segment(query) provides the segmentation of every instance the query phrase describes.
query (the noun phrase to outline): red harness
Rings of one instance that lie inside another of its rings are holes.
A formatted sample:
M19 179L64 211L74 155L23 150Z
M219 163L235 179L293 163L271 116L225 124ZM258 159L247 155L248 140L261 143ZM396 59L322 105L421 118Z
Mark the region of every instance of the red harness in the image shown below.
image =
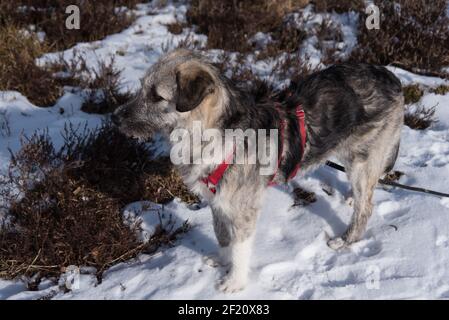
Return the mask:
M210 191L214 194L216 193L216 187L221 180L224 174L232 160L234 155L234 150L219 166L206 177L200 180L206 184ZM301 139L302 152L304 153L306 141L305 114L301 105L296 106L296 114L300 131ZM280 126L280 138L281 144L280 157L278 157L278 162L276 170L273 176L268 184L270 186L277 185L274 181L280 166L282 160L283 150L284 132L286 124L286 120L282 119ZM297 173L300 168L300 163L298 163L293 171L288 175L288 180L292 179ZM301 154L301 160L303 155Z

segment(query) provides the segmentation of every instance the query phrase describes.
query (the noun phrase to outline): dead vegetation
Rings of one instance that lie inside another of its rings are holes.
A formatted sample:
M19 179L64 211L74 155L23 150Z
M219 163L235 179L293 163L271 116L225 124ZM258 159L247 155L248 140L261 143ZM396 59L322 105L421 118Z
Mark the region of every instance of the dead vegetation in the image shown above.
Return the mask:
M342 13L350 11L362 11L365 7L364 1L360 0L314 0L310 2L315 4L316 11L321 12L326 11L331 12L333 11L338 13Z
M129 0L110 1L106 0L96 1L34 0L25 0L13 1L0 0L0 90L13 90L18 91L27 97L33 104L44 107L53 105L63 92L63 87L70 79L60 79L53 77L54 73L60 69L61 65L37 66L36 59L49 52L62 50L70 47L79 42L86 42L100 39L109 34L118 32L129 26L135 18L126 8L133 8L139 1ZM71 4L79 5L81 18L81 30L70 30L65 27L65 21L68 15L65 11L66 7ZM118 98L114 92L105 90L106 100ZM89 110L106 109L101 106L95 106L96 102L91 100ZM102 78L98 77L92 85L104 85ZM110 80L115 77L107 70L103 70L106 77ZM37 36L37 32L45 32L43 39Z
M62 90L61 86L57 79L52 77L52 71L48 69L39 67L35 64L35 60L43 54L48 51L47 45L40 42L35 34L22 31L13 26L0 26L0 91L9 90L13 90L18 91L25 95L32 103L41 106L47 106L52 105L61 94Z
M70 62L65 61L62 56L55 65L68 76L64 78L65 82L81 90L85 98L81 108L85 112L90 113L103 114L112 112L118 107L131 99L132 95L122 87L121 70L117 69L115 65L115 57L113 56L109 61L97 61L98 67L90 67L83 56L76 54Z
M424 90L417 84L414 85L411 85L403 87L404 101L405 105L412 104L419 102L424 94Z
M168 161L151 159L152 153L145 144L127 139L110 126L106 125L94 131L68 125L63 132L64 145L57 151L46 133L36 134L23 141L22 149L13 155L8 175L1 177L1 193L3 209L8 210L8 222L0 229L0 277L12 278L22 275L30 277L45 277L58 276L64 268L70 265L95 267L99 280L103 271L112 264L130 259L141 253L153 253L160 245L169 244L184 230L167 230L163 228L147 243L141 243L137 237L138 226L130 227L124 223L121 211L126 204L143 199L163 203L172 200L175 195L187 202L197 201L183 185Z
M9 115L7 112L7 110L0 110L0 136L5 137L9 137L11 134L11 130L9 120Z
M424 88L417 84L413 85L410 85L403 87L404 98L404 102L406 106L406 110L404 118L404 124L413 129L419 130L423 130L429 128L433 123L437 122L435 115L436 110L436 106L429 108L425 108L420 102L425 92L431 92L437 94L445 94L448 90L447 86L442 85L435 88Z
M298 187L293 190L294 200L294 204L291 206L306 206L317 201L316 196L317 195L313 192L308 191L302 188Z
M438 95L446 95L449 91L449 85L440 85L435 88L433 88L429 91L431 92Z
M435 118L436 106L430 108L426 108L421 105L419 105L413 108L409 107L406 110L404 118L404 124L409 127L413 129L419 130L423 130L428 128L434 123L438 121Z
M352 54L351 60L384 65L392 64L418 74L445 76L449 76L441 72L441 67L449 65L449 33L447 29L449 19L446 14L447 0L441 0L433 1L431 5L426 0L388 0L386 1L375 1L381 12L380 30L368 30L365 25L367 15L362 12L359 21L358 47Z
M296 9L304 7L309 1L305 0L301 1L275 1L271 0L259 1L253 0L245 1L241 0L231 1L197 0L192 0L187 15L187 22L198 27L197 31L208 36L207 48L216 48L231 51L247 52L254 49L248 40L258 32L274 32L278 33L280 42L286 38L286 34L281 27L286 14ZM295 34L290 34L290 39L296 40ZM289 45L284 45L287 49Z
M178 35L182 33L184 28L184 24L178 21L176 22L166 25L169 32L175 35Z
M394 171L390 172L385 175L382 180L383 181L389 183L396 182L400 180L400 179L404 174L403 172L394 170L396 171Z
M142 2L137 0L116 0L112 1L106 0L87 1L79 0L70 1L64 0L20 0L16 1L0 0L0 26L4 27L14 25L19 28L27 29L31 26L34 26L35 30L45 32L45 41L52 51L58 51L69 48L79 42L88 42L101 39L110 34L119 32L127 27L133 22L135 17L129 10L135 7L136 4ZM80 9L80 30L70 30L65 27L65 20L70 15L65 13L68 5L77 5Z

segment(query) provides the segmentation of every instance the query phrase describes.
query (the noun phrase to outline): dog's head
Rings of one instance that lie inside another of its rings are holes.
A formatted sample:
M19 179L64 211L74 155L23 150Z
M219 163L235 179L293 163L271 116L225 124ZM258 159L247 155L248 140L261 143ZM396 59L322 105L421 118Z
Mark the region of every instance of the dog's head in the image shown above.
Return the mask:
M112 116L112 120L122 132L130 136L141 138L145 138L158 131L168 134L177 127L184 127L190 120L205 120L200 117L211 113L210 109L218 103L218 96L219 87L218 72L202 57L188 50L176 50L164 56L154 65L150 69L142 80L142 87L133 100L118 108Z

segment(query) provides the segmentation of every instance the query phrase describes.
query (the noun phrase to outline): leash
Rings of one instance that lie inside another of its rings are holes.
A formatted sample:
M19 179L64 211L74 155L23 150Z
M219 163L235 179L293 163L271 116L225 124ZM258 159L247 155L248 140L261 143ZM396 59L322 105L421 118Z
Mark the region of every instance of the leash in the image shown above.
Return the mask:
M382 184L396 187L407 190L423 193L429 194L441 197L449 197L449 194L447 194L435 191L422 188L418 187L409 186L390 181L383 179L379 179L378 183ZM326 161L326 165L332 168L342 172L346 172L346 171L344 167L340 165L330 161Z

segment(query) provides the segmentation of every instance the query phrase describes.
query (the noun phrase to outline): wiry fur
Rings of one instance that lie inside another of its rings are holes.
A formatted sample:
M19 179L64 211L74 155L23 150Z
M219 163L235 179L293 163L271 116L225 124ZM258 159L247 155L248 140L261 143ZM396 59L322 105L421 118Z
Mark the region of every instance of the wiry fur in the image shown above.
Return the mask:
M303 82L287 100L279 112L272 102L256 104L252 99L238 89L202 56L186 50L176 50L165 56L149 70L143 80L141 91L133 101L117 110L112 118L125 134L144 138L156 131L161 131L167 135L175 128L183 128L192 132L192 123L196 120L201 121L203 128L217 128L224 134L224 129L279 129L281 119L287 119L283 144L283 156L276 182L285 183L288 176L297 163L301 162L300 175L318 165L334 154L346 166L354 197L354 212L351 224L343 235L329 241L331 247L338 249L360 239L372 212L372 195L378 179L386 171L391 169L397 157L404 110L401 86L397 78L385 68L363 64L335 66L311 76ZM230 165L217 188L217 192L214 196L200 180L208 175L216 165L198 164L180 165L179 170L190 189L208 200L212 209L214 228L221 251L221 264L231 266L230 271L220 284L220 289L230 292L242 289L247 280L251 244L264 192L270 177L259 174L260 163L250 164L246 163ZM307 141L302 160L300 136L295 110L298 104L302 104L306 117Z

